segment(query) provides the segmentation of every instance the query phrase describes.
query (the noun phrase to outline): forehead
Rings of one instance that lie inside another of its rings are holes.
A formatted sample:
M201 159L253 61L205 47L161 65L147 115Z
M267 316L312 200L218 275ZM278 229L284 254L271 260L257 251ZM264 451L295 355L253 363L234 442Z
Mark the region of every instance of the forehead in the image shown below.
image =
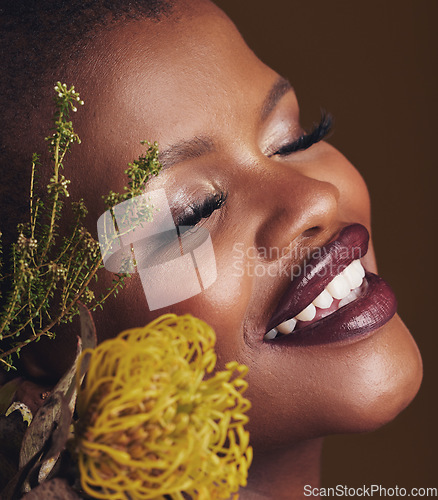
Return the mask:
M206 128L229 124L240 114L235 111L243 102L248 110L253 102L256 107L260 101L260 92L266 93L277 75L260 62L247 46L230 20L215 5L203 3L189 15L184 12L164 19L158 23L147 20L136 21L101 34L92 46L87 48L78 75L80 82L76 85L81 89L89 110L93 109L92 116L87 117L88 124L96 131L106 127L108 133L117 128L117 134L123 133L126 140L138 141L145 139L158 140L162 146L186 138L188 123L192 134L205 134Z

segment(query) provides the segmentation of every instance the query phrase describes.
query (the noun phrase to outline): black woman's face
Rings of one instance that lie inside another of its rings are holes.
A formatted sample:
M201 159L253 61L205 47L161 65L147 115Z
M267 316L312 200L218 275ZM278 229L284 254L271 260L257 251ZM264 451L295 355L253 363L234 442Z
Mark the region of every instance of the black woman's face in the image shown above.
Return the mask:
M141 153L140 139L157 140L162 150L172 149L166 157L169 166L147 186L149 190L164 189L174 214L179 214L208 197L226 194L226 202L201 223L211 234L217 267L217 281L202 293L177 304L150 312L138 276L131 277L124 291L95 319L100 338L110 337L129 327L142 325L164 312L191 313L212 325L217 333L217 349L220 365L234 358L250 367L248 395L252 401L251 428L253 443L269 442L273 446L329 433L369 430L391 419L409 403L418 389L421 376L421 363L413 340L397 315L372 328L365 334L355 334L330 343L320 339L311 345L284 344L263 339L267 326L291 280L291 269L301 268L306 250L312 251L336 239L343 228L357 222L370 230L369 193L360 175L344 156L324 141L290 154L280 154L282 146L294 142L303 132L300 125L296 93L250 51L230 21L214 6L203 2L190 20L183 13L178 20L166 19L159 24L141 20L103 34L85 51L81 66L69 75L87 104L76 117L82 145L74 149L76 172L72 188L73 194L86 198L95 222L104 209L99 196L111 190L123 189L126 164ZM368 272L377 272L371 241L367 254L360 259ZM330 336L334 323L327 321L323 330ZM279 257L271 249L283 251L287 257Z

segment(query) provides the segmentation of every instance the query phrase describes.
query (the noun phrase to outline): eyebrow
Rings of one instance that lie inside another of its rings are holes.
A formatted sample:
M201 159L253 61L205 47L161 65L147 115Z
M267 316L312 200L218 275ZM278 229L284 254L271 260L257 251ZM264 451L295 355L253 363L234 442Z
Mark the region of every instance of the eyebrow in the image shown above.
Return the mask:
M174 164L180 162L190 159L195 159L215 150L214 144L211 138L202 136L197 136L192 139L182 141L171 146L159 153L159 160L162 165L163 169L168 168ZM283 77L279 77L271 88L262 105L260 115L260 121L265 121L269 115L274 109L278 103L285 94L293 89L289 81Z
M185 160L199 158L205 154L213 151L214 149L213 141L207 137L200 137L196 136L193 139L182 141L166 149L159 153L159 160L164 168L167 168L174 164Z
M262 122L265 121L270 114L284 95L293 89L289 81L283 77L279 77L270 90L262 106L260 116Z

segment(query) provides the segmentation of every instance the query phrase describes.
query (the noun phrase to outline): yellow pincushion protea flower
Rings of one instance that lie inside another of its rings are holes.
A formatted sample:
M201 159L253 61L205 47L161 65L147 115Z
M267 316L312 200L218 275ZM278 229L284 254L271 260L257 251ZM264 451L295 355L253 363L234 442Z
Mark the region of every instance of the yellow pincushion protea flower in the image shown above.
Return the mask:
M214 331L204 322L189 315L179 316L169 314L162 316L145 327L122 332L118 337L104 342L95 349L85 351L83 356L89 356L89 367L83 388L79 388L77 407L79 419L75 432L82 487L87 494L95 498L120 500L131 499L226 499L240 487L246 485L247 472L252 459L252 450L249 446L249 433L243 429L249 418L245 414L251 403L241 395L248 386L243 378L248 368L235 362L228 363L225 370L211 374L216 364Z

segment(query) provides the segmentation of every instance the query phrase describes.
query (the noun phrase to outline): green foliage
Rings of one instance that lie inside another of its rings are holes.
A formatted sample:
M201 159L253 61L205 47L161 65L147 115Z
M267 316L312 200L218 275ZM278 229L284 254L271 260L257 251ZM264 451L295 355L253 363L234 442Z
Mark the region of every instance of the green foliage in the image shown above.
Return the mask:
M52 161L52 175L46 188L46 195L41 198L36 196L38 172L40 166L38 154L33 154L30 185L29 208L29 222L17 225L18 236L10 251L10 256L2 262L2 250L0 244L0 284L4 294L0 306L0 363L6 371L14 367L14 361L19 355L22 348L44 336L54 337L56 326L70 321L78 312L78 301L84 302L91 311L101 307L107 298L118 291L123 284L125 275L116 275L110 288L96 298L92 287L93 277L97 278L96 273L102 266L102 257L99 244L86 229L83 223L87 210L83 199L71 203L74 221L69 233L60 236L59 229L65 202L69 197L68 186L70 182L62 173L66 156L72 144L80 141L69 118L70 112L77 112L77 106L84 104L74 87L69 88L59 82L55 86L55 109L53 134L47 138ZM130 164L127 170L128 184L122 193L110 192L104 199L107 209L142 193L142 189L150 177L158 174L161 167L158 160L158 145L141 142L147 146L146 153ZM147 205L145 210L149 211L149 221L151 209Z

